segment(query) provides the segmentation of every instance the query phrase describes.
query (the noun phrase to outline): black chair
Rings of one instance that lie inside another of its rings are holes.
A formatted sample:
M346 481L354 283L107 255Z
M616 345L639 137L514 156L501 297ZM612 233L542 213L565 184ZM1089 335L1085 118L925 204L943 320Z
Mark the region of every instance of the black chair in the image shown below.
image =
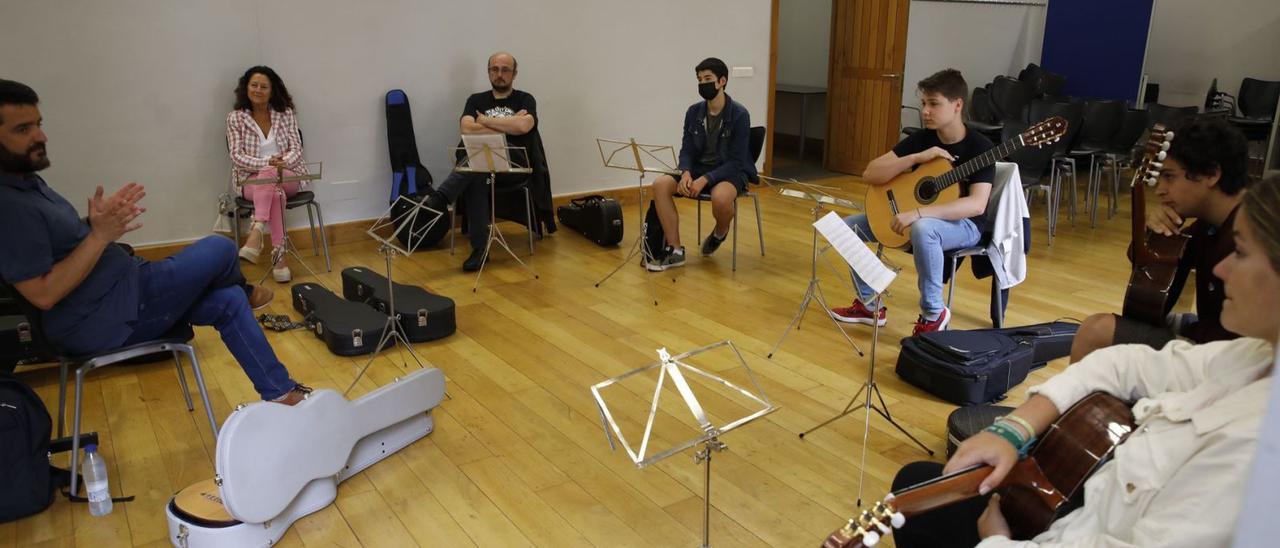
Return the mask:
M1147 105L1148 117L1148 122L1152 125L1159 123L1164 125L1169 128L1175 127L1187 120L1196 116L1198 112L1198 106L1174 107L1155 103Z
M1030 204L1033 191L1039 191L1045 193L1050 246L1056 231L1056 224L1061 191L1050 172L1054 151L1053 147L1027 147L1014 152L1008 159L1018 165L1026 200ZM1004 125L1002 140L1012 139L1027 129L1029 124L1019 121L1011 121Z
M1117 100L1094 100L1086 103L1084 111L1084 121L1080 133L1079 143L1068 153L1071 157L1079 160L1088 159L1089 165L1088 190L1085 197L1091 205L1091 226L1096 227L1097 202L1101 186L1101 170L1097 167L1099 157L1110 145L1122 126L1127 108L1124 102Z
M57 437L64 436L67 382L68 370L75 368L75 387L73 395L73 409L71 441L71 478L70 493L74 496L77 492L79 479L77 473L78 469L80 444L82 440L81 421L84 377L90 372L110 365L135 361L139 358L159 353L171 353L176 367L179 381L188 410L194 413L194 406L190 394L180 356L186 354L191 363L197 386L209 421L212 434L216 440L218 429L196 353L190 342L194 335L190 325L182 323L159 339L85 355L70 355L53 345L45 336L42 329L42 311L29 302L7 283L5 286L30 321L32 341L59 362L59 395L57 417Z
M316 242L322 244L326 267L326 271L331 272L331 263L325 227L320 206L315 200L315 194L311 191L300 191L293 196L287 199L285 206L286 211L305 206L308 215L311 239L314 254L319 255L321 251ZM234 173L231 178L231 188L229 195L233 197L234 207L230 207L228 213L231 217L232 233L237 246L241 245L240 222L244 217L252 218L254 206L252 201L244 198L236 189L236 183ZM318 240L316 231L317 219L320 227ZM300 142L302 139L301 131L299 132Z
M970 102L968 106L969 116L967 123L971 129L979 132L994 142L1000 142L1002 125L992 103L989 91L984 87L979 87L972 90Z
M1062 75L1045 70L1042 74L1037 88L1042 97L1055 97L1061 95L1066 83L1067 79L1064 75Z
M1067 121L1066 133L1052 147L1053 154L1050 164L1050 187L1061 191L1065 177L1069 175L1073 181L1070 187L1069 218L1074 225L1076 213L1078 178L1077 163L1069 152L1078 145L1084 118L1084 104L1080 102L1068 102L1045 99L1040 99L1032 102L1028 107L1028 122L1037 123L1053 116L1060 116Z
M762 151L766 133L763 126L750 127L748 145L752 163L756 163ZM755 208L761 255L765 256L765 245L763 235L759 195L745 188L738 197L749 197L753 199ZM738 216L737 199L734 200L733 230L732 270L736 271ZM700 193L695 199L697 203L697 241L701 243L701 203L712 200L710 194Z
M1119 178L1121 166L1132 167L1133 150L1138 141L1147 129L1148 125L1148 112L1144 110L1128 109L1125 113L1121 126L1113 138L1110 144L1099 153L1099 166L1102 171L1110 168L1112 183L1109 195L1108 219L1113 218L1118 211L1118 203L1121 183ZM1096 218L1097 197L1095 195L1091 217Z
M1144 88L1144 94L1143 99L1144 105L1158 104L1160 88L1158 83L1147 83Z
M1229 121L1240 129L1245 134L1246 138L1252 141L1264 141L1268 139L1273 121L1276 114L1277 102L1280 98L1280 81L1266 81L1245 77L1242 82L1236 100L1236 105L1242 115L1238 117L1229 117Z
M997 76L990 86L990 95L995 112L1002 123L1014 120L1023 120L1024 110L1033 98L1033 89L1030 84L1005 76Z
M921 109L918 107L906 105L902 105L900 111L910 110L916 112L916 126L902 126L900 129L900 133L906 137L909 137L924 130L924 126Z

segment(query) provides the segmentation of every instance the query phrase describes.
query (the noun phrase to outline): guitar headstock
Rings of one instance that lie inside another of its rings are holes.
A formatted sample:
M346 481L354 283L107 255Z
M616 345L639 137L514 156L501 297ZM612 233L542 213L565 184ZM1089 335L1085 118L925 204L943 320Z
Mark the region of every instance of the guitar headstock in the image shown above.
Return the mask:
M822 548L846 548L871 547L876 546L883 537L891 533L893 529L902 527L905 523L905 518L896 508L893 503L893 496L889 495L883 502L878 502L871 508L862 512L857 518L849 519L844 526L831 533L823 544Z
M1174 137L1174 133L1166 128L1163 124L1157 123L1150 130L1148 140L1144 148L1143 157L1135 168L1133 178L1131 182L1131 187L1135 187L1140 180L1148 186L1155 186L1161 169L1165 160L1172 141Z
M1054 143L1061 139L1067 131L1068 123L1066 119L1060 116L1053 116L1042 121L1032 126L1020 134L1023 145L1027 147L1042 147L1046 145Z

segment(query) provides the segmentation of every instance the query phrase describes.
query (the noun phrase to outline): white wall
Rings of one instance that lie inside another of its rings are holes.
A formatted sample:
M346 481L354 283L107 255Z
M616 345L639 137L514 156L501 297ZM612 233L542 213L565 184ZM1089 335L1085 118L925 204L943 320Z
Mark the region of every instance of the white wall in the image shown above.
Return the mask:
M386 90L402 87L410 97L420 155L439 182L452 164L445 149L457 142L457 121L467 94L488 87L484 63L493 50L511 50L520 61L516 87L536 95L555 194L627 186L636 180L629 174L601 167L594 137L625 138L678 145L684 108L697 100L693 66L705 56L719 56L732 66L754 66L756 77L731 79L730 93L762 124L767 110L769 0L652 1L648 2L546 0L535 2L492 0L446 3L382 0L355 3L338 0L171 2L160 0L6 2L6 31L0 34L0 77L24 81L41 95L53 166L43 174L53 187L79 205L98 183L112 189L132 179L147 185L145 227L125 238L133 244L193 239L210 232L217 195L225 190L230 165L225 153L224 121L238 76L249 66L266 63L280 72L295 99L305 137L307 160L324 160L325 180L315 188L329 223L376 217L385 209L390 177L383 99ZM725 32L705 30L704 20L714 20ZM306 225L300 212L291 225Z
M777 83L782 84L793 84L826 88L827 82L830 48L831 0L779 0ZM775 131L797 136L800 132L801 98L793 94L779 94L775 107ZM809 137L821 139L825 137L826 116L825 111L825 96L811 96L809 100L807 122L805 132Z
M1211 81L1218 77L1219 90L1235 95L1243 78L1247 76L1265 80L1280 80L1280 3L1275 0L1218 0L1210 4L1197 0L1156 0L1146 59L1146 70L1151 82L1160 83L1160 103L1175 106L1202 105Z
M954 68L961 71L971 88L989 83L998 75L1014 76L1030 62L1039 62L1044 37L1046 6L1035 6L913 1L910 6L905 72L903 80L903 105L919 106L915 83L943 68ZM902 122L914 126L919 124L914 111L906 111Z

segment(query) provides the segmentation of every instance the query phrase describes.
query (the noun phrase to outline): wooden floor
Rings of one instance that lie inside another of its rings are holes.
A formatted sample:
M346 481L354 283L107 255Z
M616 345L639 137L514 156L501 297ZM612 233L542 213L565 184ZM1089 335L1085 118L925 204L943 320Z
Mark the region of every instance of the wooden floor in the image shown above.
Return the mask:
M730 450L714 457L712 540L718 546L815 546L854 510L864 419L860 411L800 440L797 433L837 413L867 376L868 359L856 357L815 305L772 360L765 358L795 313L809 276L810 216L806 205L765 190L761 194L768 255L760 256L753 212L743 201L737 273L730 271L730 241L712 258L698 257L693 202L681 201L682 235L691 255L685 268L650 275L631 263L598 289L594 284L617 264L629 248L604 249L565 229L540 242L530 262L541 278L535 280L500 253L486 270L478 293L471 290L475 278L458 268L467 251L429 250L395 262L397 280L426 286L457 301L458 333L415 350L447 375L450 398L435 410L435 432L341 485L336 503L294 524L281 546L694 546L700 543L703 481L689 451L642 470L607 445L589 385L654 361L660 346L679 352L726 339L736 344L779 411L724 436ZM43 514L0 526L0 546L161 546L168 542L164 506L174 491L211 476L214 443L201 410L186 412L171 364L160 364L100 370L88 380L83 412L86 429L99 431L114 494L137 496L107 517L91 518L85 505L60 500ZM1043 198L1033 205L1033 244L1028 281L1014 289L1007 322L1018 325L1118 310L1127 278L1128 207L1093 230L1084 216L1072 226L1064 215L1053 247L1047 246ZM941 458L945 447L944 421L954 407L902 382L893 374L899 339L909 334L918 309L915 273L908 255L888 253L904 270L889 299L890 323L882 332L877 378L892 414ZM267 335L294 377L316 388L343 390L365 359L335 357L307 330ZM199 328L196 342L216 414L222 422L236 404L257 399L249 383L211 328ZM879 417L872 417L863 497L877 501L900 465L929 457ZM953 329L986 327L989 286L964 268L955 292ZM634 428L644 419L653 381L619 385L606 394L623 423ZM340 287L340 269L355 265L384 268L372 243L335 246L326 285ZM671 391L667 392L653 446L669 445L690 431ZM851 292L845 271L830 258L819 271L832 305L848 304ZM392 350L374 364L357 394L391 381L407 367ZM56 404L56 367L20 369L52 409ZM694 362L745 384L731 354L715 351ZM743 401L709 394L708 411L723 420L744 414ZM285 286L279 286L270 312L294 315ZM635 207L626 207L628 245L637 228ZM870 330L859 326L848 333L869 350ZM506 226L505 232L524 257L520 227ZM862 196L858 182L848 178L829 181L847 187L849 196ZM1063 359L1034 374L1032 383L1064 368ZM1014 405L1024 398L1020 389L1007 400ZM650 282L661 302L652 304Z

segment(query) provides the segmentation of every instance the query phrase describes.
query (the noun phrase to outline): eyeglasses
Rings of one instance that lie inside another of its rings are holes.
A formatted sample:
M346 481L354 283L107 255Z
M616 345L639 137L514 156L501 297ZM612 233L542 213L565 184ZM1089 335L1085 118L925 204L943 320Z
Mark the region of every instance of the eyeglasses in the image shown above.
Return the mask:
M500 67L495 66L487 68L490 74L511 74L515 72L514 68L508 67Z

